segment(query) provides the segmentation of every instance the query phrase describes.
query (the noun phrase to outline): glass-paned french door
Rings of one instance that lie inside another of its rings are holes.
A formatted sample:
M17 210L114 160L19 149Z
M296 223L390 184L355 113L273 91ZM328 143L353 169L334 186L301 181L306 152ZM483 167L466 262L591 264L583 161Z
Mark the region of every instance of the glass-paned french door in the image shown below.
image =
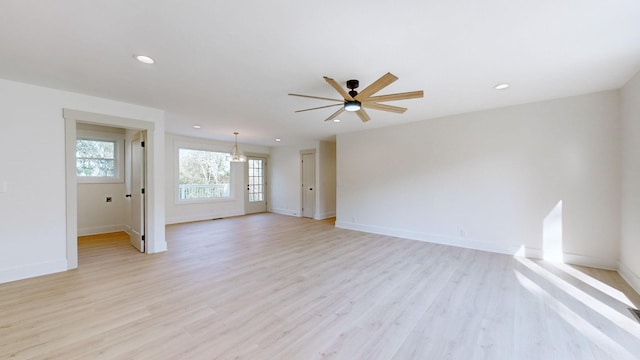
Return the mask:
M247 183L247 194L246 199L247 213L262 212L266 211L266 158L254 157L247 157L247 173L246 177Z
M249 185L249 202L264 201L264 160L260 159L248 159Z

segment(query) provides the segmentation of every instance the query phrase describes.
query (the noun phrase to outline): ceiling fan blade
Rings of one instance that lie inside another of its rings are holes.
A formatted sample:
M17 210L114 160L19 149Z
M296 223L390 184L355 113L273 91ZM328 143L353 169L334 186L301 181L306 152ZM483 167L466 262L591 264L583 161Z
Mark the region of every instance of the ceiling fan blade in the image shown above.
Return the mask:
M371 101L374 102L380 102L400 100L416 98L421 98L424 96L422 90L416 91L401 93L391 94L387 95L373 96L366 99L367 102Z
M345 100L327 98L323 97L314 96L298 94L289 93L288 95L293 96L308 98L325 100L342 102Z
M370 120L370 119L369 115L365 112L364 108L359 109L361 110L356 111L356 113L360 118L363 121L361 122L366 122Z
M333 88L337 90L340 94L346 100L352 101L353 99L349 93L338 84L334 79L324 76L325 81L330 84Z
M406 108L400 107L383 104L381 104L374 102L366 101L368 102L365 102L361 103L362 106L367 108L386 111L397 113L403 113L408 109Z
M344 107L342 107L339 109L324 121L330 121L334 119L338 116L343 112L344 112Z
M302 112L319 109L338 106L343 106L343 104L341 103L339 104L335 104L318 107L293 111L297 113L299 112Z
M357 95L355 97L356 100L361 101L367 101L367 98L397 80L399 78L394 75L390 73L387 73L371 84L363 90Z

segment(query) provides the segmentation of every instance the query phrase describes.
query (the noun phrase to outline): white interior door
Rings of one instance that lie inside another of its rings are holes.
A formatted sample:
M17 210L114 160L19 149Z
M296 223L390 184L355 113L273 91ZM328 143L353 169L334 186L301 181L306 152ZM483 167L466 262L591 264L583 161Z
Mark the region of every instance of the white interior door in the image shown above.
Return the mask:
M133 137L131 144L131 225L130 240L131 244L141 252L145 252L145 182L146 154L144 146L144 142L145 136L144 132L140 132Z
M302 192L301 196L302 200L302 217L314 218L315 204L315 153L303 153L301 157L302 179Z
M250 213L267 212L266 178L267 164L266 158L249 156L247 159L247 163L245 175L246 182L245 209L245 213Z

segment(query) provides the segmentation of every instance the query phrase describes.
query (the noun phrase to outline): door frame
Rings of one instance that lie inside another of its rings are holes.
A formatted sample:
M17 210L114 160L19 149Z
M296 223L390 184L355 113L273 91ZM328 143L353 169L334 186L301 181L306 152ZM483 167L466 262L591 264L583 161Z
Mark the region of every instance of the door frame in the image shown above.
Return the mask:
M316 219L316 209L318 200L317 183L317 168L316 149L306 149L300 151L300 189L300 207L299 209L300 213L300 217L304 217L304 211L303 213L305 191L305 187L303 187L304 177L304 172L303 159L304 155L313 155L314 161L314 165L313 169L314 173L313 175L314 181L314 188L317 188L314 191L314 202L312 210L312 214L313 214L311 218Z
M63 115L65 126L65 169L66 219L67 269L74 269L78 267L77 220L77 188L75 152L76 142L76 127L78 122L136 130L147 132L147 159L146 170L147 174L153 174L155 159L155 153L162 144L156 144L156 136L155 123L147 121L88 112L63 108ZM161 208L156 209L154 198L160 199L161 194L155 194L156 183L154 176L150 176L147 185L149 189L145 189L148 200L145 205L145 216L148 224L147 253L166 251L166 241L164 237L164 222L156 229L157 219L165 217ZM160 181L159 188L163 185Z

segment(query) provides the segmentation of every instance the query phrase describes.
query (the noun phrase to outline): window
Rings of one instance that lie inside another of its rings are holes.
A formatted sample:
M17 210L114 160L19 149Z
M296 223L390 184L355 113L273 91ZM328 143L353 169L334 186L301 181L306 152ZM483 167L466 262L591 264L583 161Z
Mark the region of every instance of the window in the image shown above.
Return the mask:
M178 191L178 200L191 200L214 199L229 198L231 193L230 188L230 162L225 160L229 154L225 152L220 152L179 148L178 153L179 180Z
M124 183L124 163L123 159L124 153L125 133L123 129L100 127L100 129L106 129L109 131L104 131L96 130L97 126L82 125L78 124L76 143L76 169L77 181L80 183Z
M113 140L76 139L76 174L80 177L90 177L113 178L117 177L116 156L117 142Z

